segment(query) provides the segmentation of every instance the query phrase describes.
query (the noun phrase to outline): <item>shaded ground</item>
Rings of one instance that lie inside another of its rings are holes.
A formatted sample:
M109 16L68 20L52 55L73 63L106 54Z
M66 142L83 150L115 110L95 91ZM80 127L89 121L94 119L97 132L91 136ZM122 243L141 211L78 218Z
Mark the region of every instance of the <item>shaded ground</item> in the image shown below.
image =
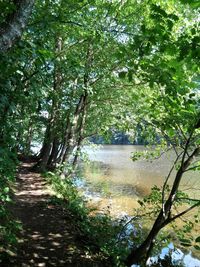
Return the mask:
M40 175L41 174L30 172L29 168L31 167L31 163L23 163L19 171L17 182L15 197L16 204L13 208L14 216L18 218L18 220L22 222L23 229L19 235L19 245L17 254L9 264L1 265L3 267L23 267L36 266L40 267L61 266L104 266L108 265L98 260L98 255L90 255L84 246L79 233L76 228L76 224L70 211L63 210L60 206L50 204L49 200L51 196L51 192L47 188L45 182Z

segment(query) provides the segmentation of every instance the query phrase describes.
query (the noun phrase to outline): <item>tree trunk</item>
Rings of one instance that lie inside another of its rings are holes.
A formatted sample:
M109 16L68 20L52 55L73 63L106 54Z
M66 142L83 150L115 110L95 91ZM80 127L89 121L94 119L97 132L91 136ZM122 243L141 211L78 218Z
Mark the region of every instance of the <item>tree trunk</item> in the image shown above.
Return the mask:
M92 58L92 54L91 45L89 42L87 52L85 66L85 73L83 79L84 88L83 92L80 97L73 116L73 120L72 122L68 121L68 125L69 125L67 133L65 140L65 145L62 152L62 163L69 161L69 158L74 148L77 147L77 148L74 160L74 164L75 166L78 156L78 152L80 149L81 142L82 138L82 133L84 125L85 116L87 104L88 94L87 87L88 89L89 75L89 71L91 64Z
M157 235L164 225L163 226L164 219L163 212L161 211L158 216L150 232L144 242L137 248L132 251L131 252L128 256L125 262L126 266L130 267L130 266L134 264L145 263L153 247L153 244L155 239Z
M49 159L51 153L52 147L52 143L50 142L46 144L44 148L43 155L43 156L38 165L38 166L41 171L45 171L46 170Z
M81 144L83 140L83 136L84 128L86 122L86 118L87 106L85 101L85 105L83 107L83 112L79 128L79 136L77 144L77 146L75 154L72 165L73 165L73 169L75 170L76 168L79 155L79 154L81 150Z
M63 141L63 142L60 154L57 160L57 163L63 163L64 161L66 151L69 146L68 141L68 133L67 133Z
M58 136L59 134L57 130L57 124L58 126L60 122L59 119L59 110L61 103L60 94L61 96L61 78L60 65L58 65L58 62L55 62L54 67L54 74L53 85L54 93L52 99L51 113L50 116L46 130L43 146L41 150L40 156L40 160L37 165L37 166L43 170L47 168L48 166L52 164L52 163L53 158L58 154L56 153L57 149L56 148L57 144ZM55 52L57 53L61 51L62 49L62 38L58 37L57 36L55 43ZM60 58L56 59L60 61Z
M12 47L16 40L20 38L26 25L33 8L34 0L16 0L14 1L16 8L16 9L12 14L7 17L5 23L3 23L0 27L0 52L5 52L11 47Z
M83 116L84 110L86 103L88 94L85 90L84 94L81 95L78 103L76 107L76 109L74 113L73 122L69 124L67 136L66 134L66 143L65 150L64 154L62 158L62 163L68 161L70 155L74 148L77 144L77 140L78 141L76 136L78 131L80 131L80 127L79 125L81 116Z
M138 264L147 259L153 247L154 240L161 229L172 221L174 220L171 216L172 206L175 200L176 195L184 172L185 172L192 162L197 155L199 155L200 151L200 147L196 147L187 159L186 158L187 152L189 145L193 132L192 132L185 146L184 152L182 158L181 165L178 170L172 186L172 188L167 200L163 203L163 207L160 211L158 216L155 221L153 226L149 234L143 243L137 248L131 251L131 252L128 256L125 262L126 266L130 267L133 264ZM173 217L178 218L179 214Z
M72 133L72 125L70 121L70 117L71 107L70 108L70 112L67 113L67 118L65 131L63 140L62 141L62 146L59 156L57 160L57 163L63 163L65 162L66 154L68 153L67 150L68 150L70 146L70 142Z
M51 168L49 169L54 169L56 164L56 161L59 150L59 146L60 144L59 142L55 137L53 143L51 153L49 157L47 165L48 165L48 169Z
M33 135L33 124L31 120L30 119L28 132L25 145L25 149L24 151L25 155L29 155L31 150L31 143Z

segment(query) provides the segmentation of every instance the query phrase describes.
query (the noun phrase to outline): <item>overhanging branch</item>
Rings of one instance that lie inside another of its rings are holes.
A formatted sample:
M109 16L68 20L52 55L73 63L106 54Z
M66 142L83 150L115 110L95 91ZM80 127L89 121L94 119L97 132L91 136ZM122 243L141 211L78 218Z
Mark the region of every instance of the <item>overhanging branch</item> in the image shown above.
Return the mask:
M167 219L164 224L166 225L170 223L180 217L184 215L195 208L199 206L200 206L200 201L198 201L198 202L191 206L187 209L182 212L181 212L178 214L172 217Z

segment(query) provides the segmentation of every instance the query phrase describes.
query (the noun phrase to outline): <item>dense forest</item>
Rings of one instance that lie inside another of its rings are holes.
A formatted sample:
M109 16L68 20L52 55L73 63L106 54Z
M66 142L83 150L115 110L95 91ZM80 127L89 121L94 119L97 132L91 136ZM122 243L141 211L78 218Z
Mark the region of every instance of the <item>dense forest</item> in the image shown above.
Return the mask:
M124 248L111 253L108 248L105 256L111 261L110 266L130 266L135 263L143 266L153 251L156 238L162 229L195 208L195 220L198 224L199 197L193 198L178 190L185 172L200 170L199 156L200 152L200 67L200 4L198 0L120 0L81 0L73 1L53 0L32 1L24 0L0 1L0 91L0 184L0 260L17 244L16 233L20 227L13 217L10 206L12 202L16 174L22 161L31 157L34 145L41 144L41 150L34 158L34 163L31 168L32 172L45 173L49 171L57 177L53 182L58 184L64 181L68 181L76 169L82 146L89 140L95 140L95 136L101 136L108 141L112 131L128 136L131 143L145 142L152 145L159 144L155 154L134 153L133 160L149 157L156 157L160 154L170 150L174 151L176 158L161 189L154 189L148 199L140 202L141 206L151 205L154 220L148 232L132 246L123 243ZM182 243L200 250L200 239L197 235L193 240L182 239ZM100 250L105 252L105 245L97 244ZM175 170L173 183L169 185L169 180Z

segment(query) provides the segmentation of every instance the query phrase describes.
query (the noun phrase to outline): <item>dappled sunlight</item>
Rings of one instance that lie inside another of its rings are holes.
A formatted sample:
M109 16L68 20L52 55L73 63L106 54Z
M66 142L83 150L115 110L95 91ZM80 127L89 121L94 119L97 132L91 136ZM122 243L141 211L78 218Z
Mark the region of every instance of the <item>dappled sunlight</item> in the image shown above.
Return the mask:
M64 211L62 207L58 205L50 203L50 194L46 193L45 183L39 174L28 172L29 164L24 164L18 178L18 183L15 191L15 199L16 203L13 208L13 212L21 222L23 228L18 236L19 246L17 254L12 259L11 263L8 265L13 267L20 266L24 267L41 266L47 267L50 266L94 266L92 262L92 257L88 257L79 239L77 226L73 222L73 217L68 211Z
M41 179L40 175L37 173L32 174L34 173L29 172L28 173L26 169L21 173L20 172L18 179L20 179L20 184L18 183L18 187L20 186L20 190L16 191L15 195L18 197L20 197L21 201L25 201L31 202L29 201L35 202L33 201L38 201L38 198L40 198L40 200L46 200L47 196L48 198L50 194L49 189L45 188L46 182L42 180ZM23 166L27 166L27 164L23 164Z
M20 217L23 224L23 228L21 240L19 253L22 254L24 263L28 263L35 264L33 266L61 266L68 261L72 261L72 257L74 256L74 253L79 253L75 245L71 246L74 242L70 232L71 228L69 229L65 219L62 218L63 214L62 210L57 207L56 206L56 210L51 208L49 210L48 205L44 205L44 203L39 202L35 204L30 204L26 203L26 206L22 205L24 213Z

